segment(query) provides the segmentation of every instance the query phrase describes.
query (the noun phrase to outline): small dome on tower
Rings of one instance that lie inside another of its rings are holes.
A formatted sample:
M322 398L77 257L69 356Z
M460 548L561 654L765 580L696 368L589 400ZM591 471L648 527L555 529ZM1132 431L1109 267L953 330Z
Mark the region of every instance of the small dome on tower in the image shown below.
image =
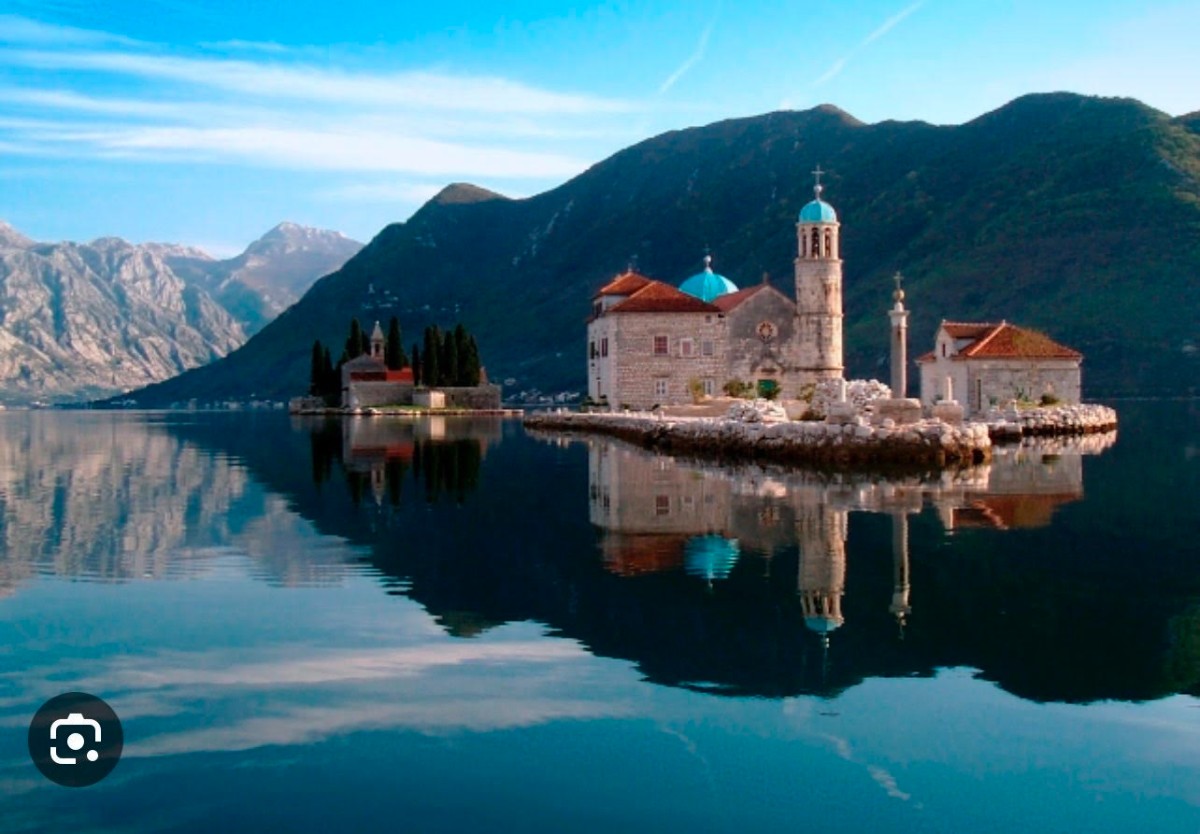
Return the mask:
M813 172L815 180L814 187L814 200L805 205L801 210L799 216L799 223L837 223L837 214L833 207L821 199L824 187L819 180L824 173L819 166Z
M804 206L799 215L799 221L803 223L837 223L837 214L833 207L829 204L819 199L815 199Z
M738 291L738 286L724 276L714 273L711 267L711 256L705 256L705 270L685 280L680 286L681 291L710 304L717 297Z

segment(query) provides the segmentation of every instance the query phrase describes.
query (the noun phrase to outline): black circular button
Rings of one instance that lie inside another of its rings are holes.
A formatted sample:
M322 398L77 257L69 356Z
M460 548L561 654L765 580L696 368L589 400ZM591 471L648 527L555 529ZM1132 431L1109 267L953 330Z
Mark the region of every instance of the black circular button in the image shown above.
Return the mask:
M68 787L86 787L101 781L116 767L123 750L123 730L117 715L106 702L90 694L79 692L71 692L49 699L35 714L29 728L28 739L29 752L34 763L44 776L57 784Z

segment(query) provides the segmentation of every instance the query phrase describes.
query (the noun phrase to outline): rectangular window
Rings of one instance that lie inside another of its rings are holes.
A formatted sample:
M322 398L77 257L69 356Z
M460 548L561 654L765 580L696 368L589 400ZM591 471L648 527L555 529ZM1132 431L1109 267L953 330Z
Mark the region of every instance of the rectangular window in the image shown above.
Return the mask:
M714 396L715 392L715 381L710 378L703 379L703 391L706 396Z
M680 355L683 357L692 357L694 354L694 341L689 338L679 340L680 350Z
M714 342L711 340L704 340L701 344L701 352L703 356L714 356Z
M655 495L655 514L659 516L669 515L670 511L670 497L667 495Z
M668 380L660 379L655 381L655 395L659 397L665 397L668 393Z
M664 335L654 337L653 347L655 355L669 355L669 348L668 337Z
M589 344L588 355L589 353L589 358L594 360L597 356L596 345L594 341L590 341Z
M604 337L601 341L601 357L608 357L608 338Z

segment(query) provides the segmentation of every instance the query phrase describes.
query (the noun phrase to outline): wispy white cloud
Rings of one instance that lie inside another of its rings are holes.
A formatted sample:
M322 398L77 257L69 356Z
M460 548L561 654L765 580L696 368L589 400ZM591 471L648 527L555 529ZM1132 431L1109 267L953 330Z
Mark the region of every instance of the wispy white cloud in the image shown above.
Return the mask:
M668 92L679 80L705 57L710 39L715 25L715 21L709 23L702 32L696 47L683 63L678 66L661 84L658 92L662 94Z
M0 18L0 43L19 43L29 45L49 45L53 46L115 44L129 46L138 46L139 42L126 37L110 33L67 26L48 24L19 15L3 14Z
M569 144L628 138L623 116L642 107L638 102L552 90L505 78L425 70L333 69L316 62L311 53L268 43L220 42L205 47L221 54L176 54L159 45L140 44L101 32L64 29L9 15L0 21L0 69L35 70L41 82L0 88L0 150L24 153L33 148L48 156L249 165L310 171L374 172L412 177L559 180L582 172L591 161L562 150Z
M551 92L501 78L481 76L457 76L418 71L391 73L353 73L310 66L223 58L197 58L155 55L121 51L69 51L10 49L0 51L0 64L44 70L92 72L131 76L212 88L262 99L285 98L304 101L367 105L371 107L402 106L439 110L511 113L572 114L617 113L631 110L631 103L585 95Z
M819 87L830 81L842 72L851 60L867 47L887 34L904 20L921 8L927 0L918 0L890 17L877 27L845 55L834 61L828 69L812 83L812 87Z

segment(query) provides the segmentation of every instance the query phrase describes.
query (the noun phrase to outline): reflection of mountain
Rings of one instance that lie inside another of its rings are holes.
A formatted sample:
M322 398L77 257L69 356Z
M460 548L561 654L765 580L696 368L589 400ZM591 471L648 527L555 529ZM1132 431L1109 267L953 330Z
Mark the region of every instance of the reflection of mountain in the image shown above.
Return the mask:
M325 533L366 545L388 591L416 599L453 633L464 637L506 620L535 620L603 655L631 659L655 682L769 696L837 691L870 676L930 674L939 667L971 666L1016 694L1044 700L1141 699L1197 688L1200 615L1185 613L1200 594L1200 576L1163 526L1137 531L1138 547L1160 549L1160 559L1131 560L1099 519L1120 518L1129 501L1127 490L1107 495L1102 481L1089 492L1089 503L1064 506L1049 527L967 530L947 538L941 514L996 489L1052 464L1044 482L1051 494L1082 494L1071 450L1043 450L944 480L902 482L699 467L599 441L594 445L530 442L514 423L493 423L476 490L455 501L428 501L419 491L394 502L355 501L345 477L314 481L305 457L316 424L298 422L266 443L247 432L223 433L197 423L172 429L241 462ZM842 621L825 651L805 613ZM1111 484L1142 466L1135 446L1129 469L1107 474ZM588 457L606 458L607 477L588 466ZM601 523L606 483L612 524ZM821 606L805 607L805 591L814 591ZM662 493L671 512L659 515ZM1107 468L1111 454L1095 460Z
M11 594L14 584L39 573L104 580L182 576L207 569L232 547L252 555L265 578L287 584L308 584L336 578L341 568L302 547L308 524L288 509L284 501L253 486L245 469L181 441L178 436L137 416L116 414L7 412L0 415L0 489L3 553L0 557L0 588Z

